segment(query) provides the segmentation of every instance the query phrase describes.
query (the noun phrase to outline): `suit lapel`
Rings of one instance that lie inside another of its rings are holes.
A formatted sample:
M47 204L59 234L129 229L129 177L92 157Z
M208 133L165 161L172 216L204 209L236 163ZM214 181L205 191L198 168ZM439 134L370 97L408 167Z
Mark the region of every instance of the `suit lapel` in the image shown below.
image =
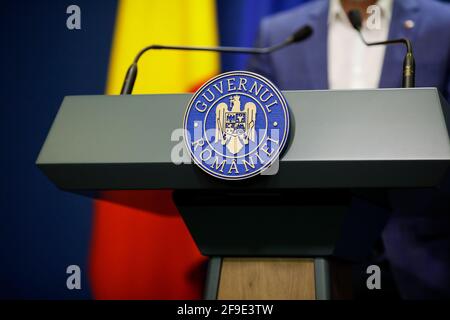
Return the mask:
M311 85L311 89L327 89L329 85L328 84L327 50L328 36L328 9L329 5L328 1L322 1L316 6L314 10L310 12L310 19L308 23L312 26L314 33L309 41L308 48L304 54L306 55L307 69Z
M406 38L412 40L414 50L414 42L420 22L419 15L419 7L416 0L394 0L393 9L389 34L389 39ZM380 88L390 88L401 87L402 83L402 69L404 56L406 52L405 46L399 45L388 45L386 49L381 77L379 85ZM409 29L405 27L405 21L410 20L414 23L414 27Z

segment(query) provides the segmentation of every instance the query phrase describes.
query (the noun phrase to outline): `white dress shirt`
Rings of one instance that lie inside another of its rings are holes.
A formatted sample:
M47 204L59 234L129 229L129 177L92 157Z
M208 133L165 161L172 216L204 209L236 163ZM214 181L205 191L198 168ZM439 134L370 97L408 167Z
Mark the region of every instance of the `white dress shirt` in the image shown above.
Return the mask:
M357 32L351 25L341 5L340 0L330 0L330 4L328 26L328 76L330 89L353 89L378 88L382 70L386 46L376 46L368 47L361 40ZM380 28L376 29L372 27L368 28L367 24L363 22L362 33L367 42L382 41L386 40L388 36L392 10L393 0L379 0L377 3L380 9Z

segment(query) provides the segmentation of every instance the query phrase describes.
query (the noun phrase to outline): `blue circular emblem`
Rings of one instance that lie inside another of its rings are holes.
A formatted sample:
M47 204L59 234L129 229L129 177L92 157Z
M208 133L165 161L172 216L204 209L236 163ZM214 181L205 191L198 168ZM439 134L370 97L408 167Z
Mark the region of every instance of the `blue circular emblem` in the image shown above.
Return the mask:
M198 90L189 102L184 119L184 140L194 162L203 170L216 177L229 180L245 179L257 175L266 169L278 158L286 143L289 131L289 113L287 104L281 92L267 79L257 74L244 71L235 71L221 74L211 79Z

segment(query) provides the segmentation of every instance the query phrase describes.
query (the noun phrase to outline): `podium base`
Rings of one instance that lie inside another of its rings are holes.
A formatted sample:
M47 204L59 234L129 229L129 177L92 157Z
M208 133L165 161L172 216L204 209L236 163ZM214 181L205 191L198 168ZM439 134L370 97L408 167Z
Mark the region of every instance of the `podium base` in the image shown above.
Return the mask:
M330 300L330 280L328 263L325 259L319 258L313 259L309 258L231 258L224 258L212 257L210 261L208 270L205 294L205 299L232 300Z

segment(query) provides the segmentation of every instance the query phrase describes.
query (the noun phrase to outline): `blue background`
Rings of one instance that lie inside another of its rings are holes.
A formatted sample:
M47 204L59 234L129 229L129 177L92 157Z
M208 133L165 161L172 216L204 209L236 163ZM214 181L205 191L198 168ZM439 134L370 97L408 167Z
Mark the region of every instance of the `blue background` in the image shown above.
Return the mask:
M82 9L82 30L72 32L66 28L66 9L74 1L16 1L1 2L0 27L2 47L0 51L1 59L1 154L0 160L1 176L0 229L0 298L87 298L91 297L86 274L82 274L82 290L69 291L66 287L66 266L77 263L86 273L91 232L92 202L87 198L60 191L35 167L35 161L64 95L89 94L100 94L104 92L116 5L114 1L99 0L93 1L85 0L76 2Z

